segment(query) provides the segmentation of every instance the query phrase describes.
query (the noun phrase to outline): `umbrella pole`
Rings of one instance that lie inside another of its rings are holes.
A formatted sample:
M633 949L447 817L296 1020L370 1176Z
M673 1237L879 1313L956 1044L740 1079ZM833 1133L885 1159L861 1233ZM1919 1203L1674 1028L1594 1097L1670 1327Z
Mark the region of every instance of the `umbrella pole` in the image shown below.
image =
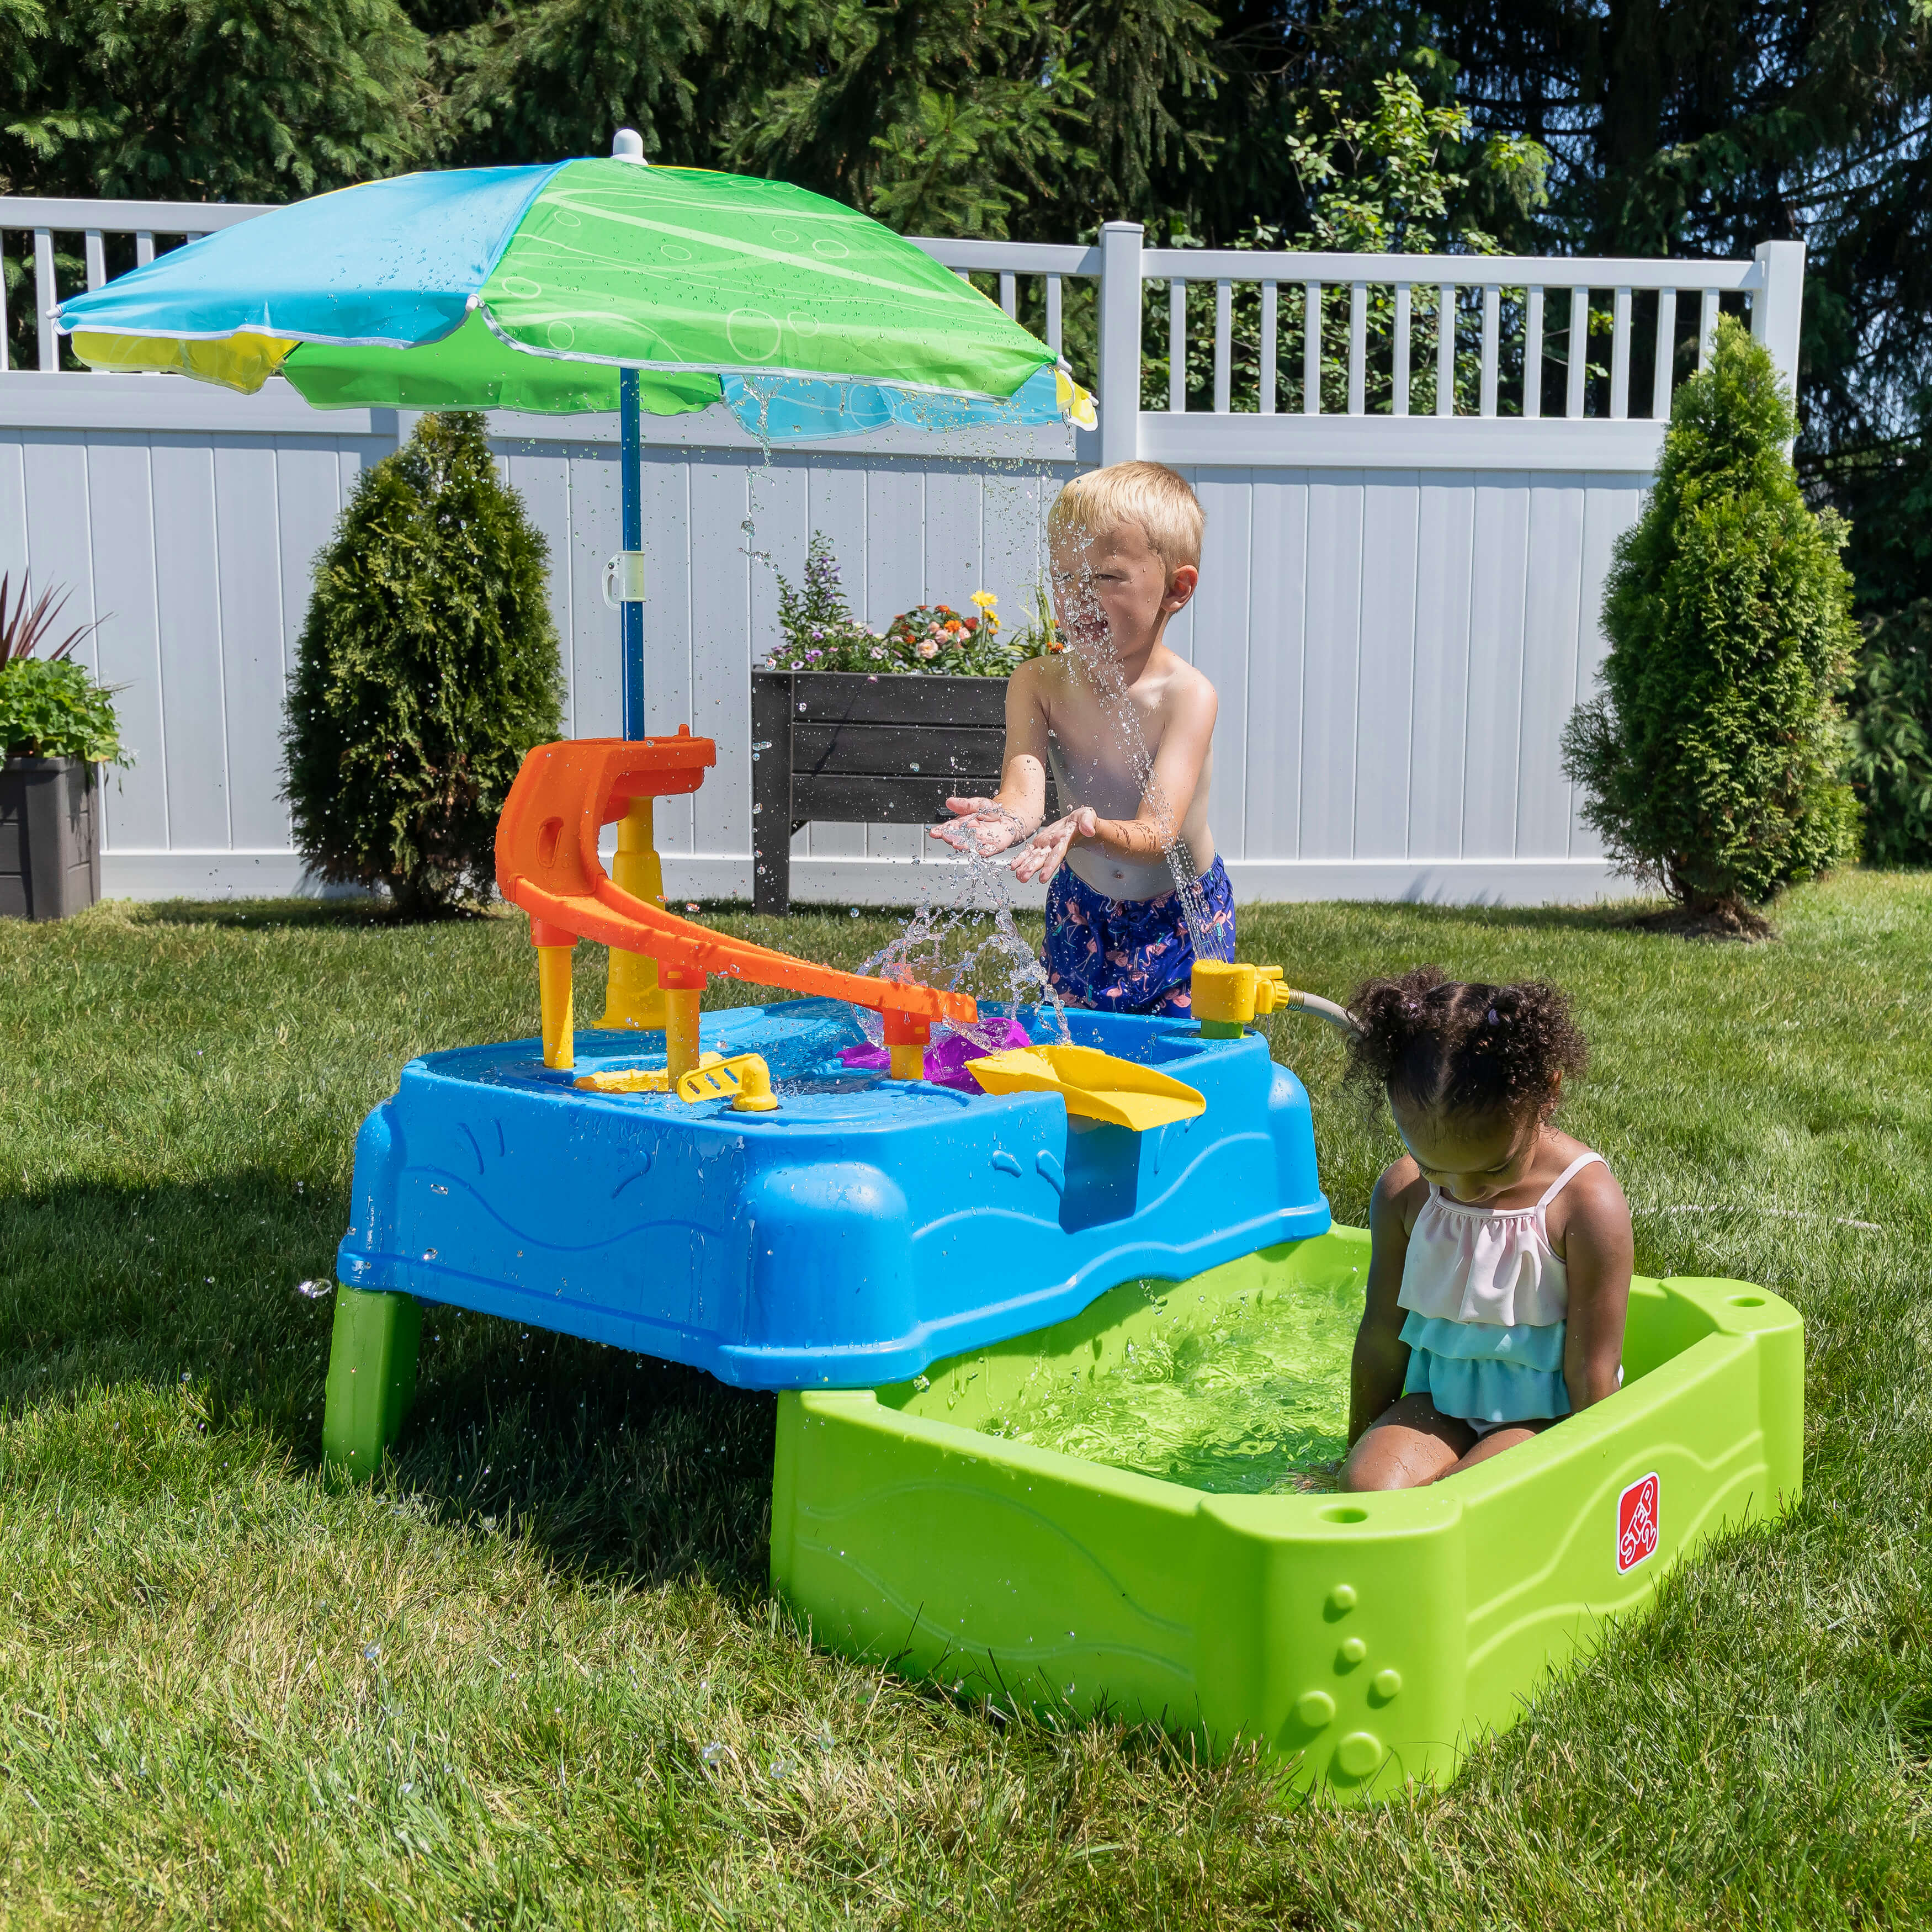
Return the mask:
M610 954L604 1027L654 1030L666 1027L669 1016L655 959L615 947ZM620 890L650 905L663 904L662 867L654 842L653 800L644 796L633 799L619 826L618 847L612 862L611 878ZM636 370L620 371L622 541L623 550L634 556L641 552L641 441L639 380ZM633 742L646 736L644 693L644 605L639 598L626 594L620 602L623 736ZM626 593L642 585L627 566L623 573ZM680 1004L695 1004L692 995Z
M624 551L634 554L641 552L641 439L639 376L635 369L625 368L620 371L622 542ZM644 738L646 733L644 680L644 604L627 594L634 586L627 581L620 607L622 660L623 736L633 742Z

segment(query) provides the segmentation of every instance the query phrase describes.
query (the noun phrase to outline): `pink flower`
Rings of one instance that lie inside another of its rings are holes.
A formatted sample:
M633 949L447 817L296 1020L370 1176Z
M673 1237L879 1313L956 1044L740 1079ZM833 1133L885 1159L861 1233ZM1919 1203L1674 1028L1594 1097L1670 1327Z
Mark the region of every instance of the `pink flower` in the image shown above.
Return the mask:
M937 643L929 638L920 640L915 647L916 655L922 660L930 661L937 656L938 649Z

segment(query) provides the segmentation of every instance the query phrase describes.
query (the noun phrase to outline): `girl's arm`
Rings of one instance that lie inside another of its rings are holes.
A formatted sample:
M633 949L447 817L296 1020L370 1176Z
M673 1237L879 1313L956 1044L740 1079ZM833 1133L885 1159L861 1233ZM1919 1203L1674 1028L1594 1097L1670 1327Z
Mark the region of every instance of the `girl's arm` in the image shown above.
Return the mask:
M1091 808L1081 807L1038 832L1013 868L1016 878L1023 881L1052 875L1076 840L1124 859L1141 862L1157 862L1173 844L1191 806L1210 748L1219 702L1214 686L1204 676L1192 674L1180 687L1174 715L1166 724L1147 791L1132 820L1101 818Z
M1348 1440L1351 1448L1400 1396L1410 1351L1399 1339L1403 1316L1398 1304L1408 1238L1406 1196L1422 1184L1418 1166L1406 1155L1383 1172L1372 1196L1370 1217L1372 1247L1364 1316L1354 1344L1352 1365Z
M946 802L953 820L931 828L929 836L965 850L970 844L986 855L1000 852L1032 836L1046 816L1048 719L1039 684L1040 659L1022 664L1008 680L1006 697L1006 740L1001 784L995 797L949 797Z
M1564 1235L1564 1256L1570 1287L1563 1369L1573 1411L1580 1411L1615 1393L1618 1385L1634 1257L1634 1242L1629 1210L1620 1186L1606 1167L1596 1164L1579 1175L1570 1190L1574 1198Z

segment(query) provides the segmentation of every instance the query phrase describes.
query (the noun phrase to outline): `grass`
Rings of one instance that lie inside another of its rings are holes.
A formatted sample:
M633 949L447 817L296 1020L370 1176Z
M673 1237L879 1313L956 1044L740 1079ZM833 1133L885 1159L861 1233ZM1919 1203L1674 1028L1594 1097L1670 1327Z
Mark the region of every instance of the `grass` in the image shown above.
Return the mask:
M1465 976L1551 976L1574 989L1597 1058L1568 1120L1611 1160L1636 1206L1640 1267L1754 1279L1794 1300L1808 1322L1808 1494L1791 1519L1712 1547L1448 1788L1353 1814L1288 1798L1251 1756L1203 1764L1142 1730L1037 1726L906 1685L818 1650L764 1586L772 1402L687 1372L471 1316L427 1324L421 1398L397 1461L373 1492L326 1480L316 1446L331 1304L297 1286L327 1277L346 1212L354 1129L413 1053L532 1029L534 976L515 920L398 928L332 905L104 907L59 927L0 924L0 1917L6 1924L474 1926L1866 1926L1932 1916L1931 1363L1925 1302L1932 1246L1932 878L1856 875L1793 896L1774 946L1706 948L1622 930L1610 914L1323 906L1245 912L1241 949L1334 995L1368 972L1434 958ZM1313 1090L1324 1175L1340 1218L1359 1222L1391 1135L1336 1084L1340 1054L1324 1029L1287 1017L1275 1038ZM862 956L894 923L838 914L782 926L731 914L720 922L830 960ZM602 966L585 948L579 1002L594 1002Z

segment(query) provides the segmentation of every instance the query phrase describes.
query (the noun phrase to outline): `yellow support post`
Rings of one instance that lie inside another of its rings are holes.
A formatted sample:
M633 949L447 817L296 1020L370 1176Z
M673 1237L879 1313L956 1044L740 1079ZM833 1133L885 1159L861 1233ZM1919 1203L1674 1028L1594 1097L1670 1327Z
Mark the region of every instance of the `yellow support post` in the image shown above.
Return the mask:
M544 1063L548 1067L570 1069L574 1064L574 996L572 974L573 945L543 945L537 946Z
M667 1026L665 997L659 986L656 962L646 956L614 947L609 952L606 1006L599 1025L608 1028L657 1030ZM649 797L634 799L619 825L618 843L611 866L611 879L620 890L646 904L662 907L664 892L662 862L654 843L654 800Z
M701 987L668 987L662 989L666 1011L665 1024L668 1078L674 1088L679 1080L697 1068L700 1060L699 1036Z
M890 1077L897 1080L917 1082L924 1080L924 1055L930 1039L930 1022L902 1012L890 1010L882 1015L884 1043L888 1049Z

